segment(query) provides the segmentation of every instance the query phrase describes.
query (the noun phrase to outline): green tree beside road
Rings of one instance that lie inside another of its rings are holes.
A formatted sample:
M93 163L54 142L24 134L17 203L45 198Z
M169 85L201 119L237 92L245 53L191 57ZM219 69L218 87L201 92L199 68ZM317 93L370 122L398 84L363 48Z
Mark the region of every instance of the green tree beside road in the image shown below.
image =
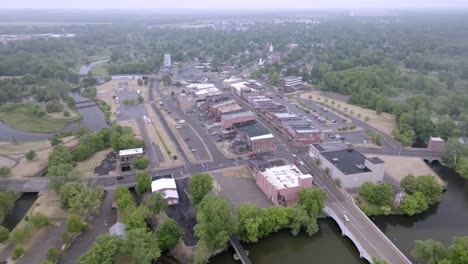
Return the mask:
M189 182L189 187L188 185L190 199L192 203L196 208L199 203L200 203L205 196L206 195L210 192L213 187L213 180L211 176L209 174L205 173L198 173L200 174L195 174L190 177Z
M137 194L141 196L142 195L146 192L150 192L151 190L151 178L149 173L147 172L140 172L136 174L134 178L135 180L135 190Z

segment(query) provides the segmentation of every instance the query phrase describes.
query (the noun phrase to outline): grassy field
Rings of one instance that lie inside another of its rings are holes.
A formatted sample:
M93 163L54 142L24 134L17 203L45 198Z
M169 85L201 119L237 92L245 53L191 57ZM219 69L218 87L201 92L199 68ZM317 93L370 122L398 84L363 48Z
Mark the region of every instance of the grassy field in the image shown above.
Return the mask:
M6 112L0 111L0 120L1 120L8 125L14 128L27 131L36 132L41 132L46 133L58 131L64 128L68 123L79 120L83 117L80 114L74 117L66 118L54 118L46 116L40 117L35 116L24 108L19 108L10 112Z
M92 67L91 71L93 74L100 75L109 75L107 68L108 63L101 63L103 64L98 64Z

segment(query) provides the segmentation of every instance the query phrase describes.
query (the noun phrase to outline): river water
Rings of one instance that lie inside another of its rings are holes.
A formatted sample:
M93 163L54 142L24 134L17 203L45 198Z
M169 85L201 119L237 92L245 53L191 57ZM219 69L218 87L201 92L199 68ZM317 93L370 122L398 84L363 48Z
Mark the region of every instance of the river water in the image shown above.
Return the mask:
M105 118L105 114L101 111L97 105L93 103L94 105L90 107L81 108L77 105L77 110L82 114L83 118L80 120L67 124L65 130L70 130L78 126L83 124L87 126L91 131L97 131L107 126ZM20 130L14 128L9 126L2 122L0 122L0 140L5 141L10 141L14 139L18 141L31 141L44 140L49 138L53 133L37 133ZM73 90L69 95L74 99L75 103L86 101L91 100L80 95L78 90Z
M87 75L92 68L94 66L98 64L106 63L109 61L107 60L103 60L99 61L91 62L90 64L86 64L82 65L81 66L79 70L79 75Z
M443 180L448 182L448 188L439 204L423 214L411 217L405 216L384 216L372 218L376 224L396 245L406 256L410 257L410 253L414 246L414 241L432 238L440 241L449 247L453 236L468 236L468 181L462 179L451 169L438 165L433 165L433 169ZM367 263L359 258L358 251L349 239L341 236L341 231L332 219L326 219L319 219L320 231L315 237L308 237L304 235L293 237L285 230L265 238L254 244L244 244L245 248L249 250L252 263L259 264L304 263L328 263L332 264L351 263ZM216 264L239 263L233 260L234 251L231 249L213 258L210 262Z
M23 218L24 216L33 204L34 202L37 198L37 194L31 193L25 193L16 201L14 206L10 211L4 220L1 224L1 226L3 226L7 228L11 231Z

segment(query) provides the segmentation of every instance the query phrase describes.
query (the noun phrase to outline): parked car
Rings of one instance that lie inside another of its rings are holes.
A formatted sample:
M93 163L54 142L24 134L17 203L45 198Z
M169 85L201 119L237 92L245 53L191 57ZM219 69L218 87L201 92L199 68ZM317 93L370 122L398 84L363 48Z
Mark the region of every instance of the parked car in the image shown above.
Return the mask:
M336 120L332 120L329 122L333 123L337 123L337 121Z
M185 138L184 141L190 141L190 138Z
M298 159L298 156L296 154L292 154L292 156L294 159Z

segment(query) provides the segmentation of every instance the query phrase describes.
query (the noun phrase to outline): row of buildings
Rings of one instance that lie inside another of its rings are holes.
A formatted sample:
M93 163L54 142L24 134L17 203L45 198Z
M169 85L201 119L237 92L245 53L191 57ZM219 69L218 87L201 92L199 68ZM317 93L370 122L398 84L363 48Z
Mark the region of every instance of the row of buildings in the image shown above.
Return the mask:
M305 117L302 117L292 113L280 103L275 101L271 98L263 95L263 87L257 87L249 81L242 81L230 82L230 80L225 80L224 83L231 91L235 96L239 97L248 103L260 114L264 116L280 131L286 135L292 141L297 145L303 146L319 142L323 139L323 135L320 130L307 121ZM253 115L253 113L249 113L249 117Z
M219 136L223 138L234 138L230 147L233 152L238 153L245 153L249 152L257 153L271 151L277 147L273 136L270 131L258 122L256 113L245 109L229 96L224 94L220 89L213 84L207 83L195 83L186 85L186 93L179 94L177 98L177 103L180 109L185 112L190 112L196 110L207 113L207 117L213 121L212 128L220 127L220 131ZM253 80L247 81L242 81L239 79L228 79L223 84L223 89L233 89L239 97L247 99L253 96L258 96L261 92L261 84ZM230 84L234 84L231 88Z

